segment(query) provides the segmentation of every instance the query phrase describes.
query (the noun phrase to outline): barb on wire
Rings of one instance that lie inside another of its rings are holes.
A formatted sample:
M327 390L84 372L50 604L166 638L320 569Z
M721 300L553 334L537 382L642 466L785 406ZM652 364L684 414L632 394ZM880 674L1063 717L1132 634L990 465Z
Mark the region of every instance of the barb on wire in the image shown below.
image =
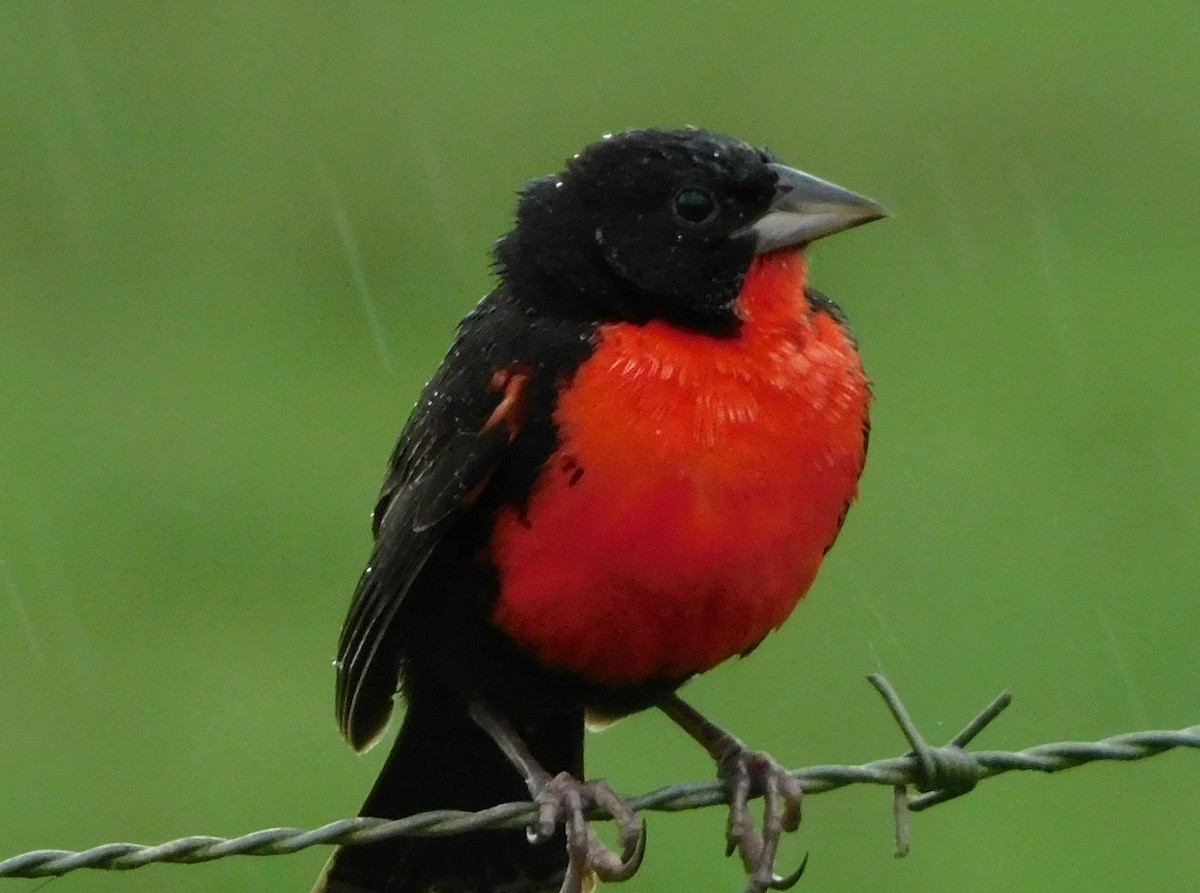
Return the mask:
M897 857L907 853L910 838L909 815L971 791L980 781L1011 771L1028 770L1053 773L1092 762L1141 760L1175 748L1200 748L1200 725L1174 730L1131 732L1092 742L1062 742L1033 746L1020 751L968 751L964 748L1012 702L1005 691L943 747L931 747L919 732L894 689L879 675L867 677L884 700L912 749L907 754L859 765L820 765L792 771L807 796L859 783L892 787ZM190 836L151 846L113 842L82 851L37 850L0 861L0 877L33 878L62 875L80 869L130 870L154 863L194 864L238 855L269 856L294 853L313 846L363 844L400 836L445 836L477 830L526 827L537 809L531 802L513 802L476 812L445 810L428 812L396 820L362 817L343 819L309 830L287 827L265 829L234 838ZM633 811L679 812L729 802L720 782L674 784L626 801ZM910 785L921 793L911 798L907 792ZM592 818L612 818L600 810Z

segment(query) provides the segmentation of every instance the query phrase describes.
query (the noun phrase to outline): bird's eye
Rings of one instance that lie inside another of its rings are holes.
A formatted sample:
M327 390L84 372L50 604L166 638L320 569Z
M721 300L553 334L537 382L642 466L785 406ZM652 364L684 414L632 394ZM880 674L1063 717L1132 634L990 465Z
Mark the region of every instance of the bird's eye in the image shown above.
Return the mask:
M717 209L717 203L711 194L701 189L689 187L681 190L674 196L674 210L679 219L689 224L695 225L705 223L715 216Z

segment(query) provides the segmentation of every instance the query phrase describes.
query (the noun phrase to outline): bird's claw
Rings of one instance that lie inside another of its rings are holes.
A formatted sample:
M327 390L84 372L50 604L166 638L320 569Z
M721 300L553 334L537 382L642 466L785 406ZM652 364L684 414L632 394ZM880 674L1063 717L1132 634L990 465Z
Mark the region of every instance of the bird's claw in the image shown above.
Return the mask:
M590 873L601 881L612 882L627 880L639 869L645 848L645 825L619 796L603 782L583 782L564 772L549 780L537 795L538 815L528 831L530 842L537 843L550 839L560 821L565 825L569 861L559 893L582 893ZM585 814L594 806L611 814L616 822L622 851L619 855L604 844L590 827Z
M798 882L807 864L807 854L797 870L786 876L776 874L774 868L776 852L783 833L796 831L800 823L803 792L801 787L788 771L767 754L739 746L719 761L719 775L729 795L730 807L727 829L727 856L737 851L749 876L746 893L764 893L768 890L787 890ZM764 816L761 834L756 828L749 810L749 800L758 794L764 797Z

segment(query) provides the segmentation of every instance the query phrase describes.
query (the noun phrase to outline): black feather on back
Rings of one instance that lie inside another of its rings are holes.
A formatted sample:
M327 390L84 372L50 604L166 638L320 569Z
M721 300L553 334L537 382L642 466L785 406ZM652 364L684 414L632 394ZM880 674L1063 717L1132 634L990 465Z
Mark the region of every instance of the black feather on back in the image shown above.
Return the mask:
M557 440L551 418L555 383L570 374L590 349L591 325L576 321L533 320L520 310L504 288L492 293L463 321L452 349L424 390L398 441L373 517L375 544L368 566L360 578L341 635L337 656L336 715L343 737L359 751L370 747L382 732L390 716L403 660L404 611L431 555L454 538L451 534L469 511L491 511L501 504L520 504ZM510 430L503 424L486 429L484 425L505 395L491 385L495 371L518 365L530 372L528 419L510 444Z

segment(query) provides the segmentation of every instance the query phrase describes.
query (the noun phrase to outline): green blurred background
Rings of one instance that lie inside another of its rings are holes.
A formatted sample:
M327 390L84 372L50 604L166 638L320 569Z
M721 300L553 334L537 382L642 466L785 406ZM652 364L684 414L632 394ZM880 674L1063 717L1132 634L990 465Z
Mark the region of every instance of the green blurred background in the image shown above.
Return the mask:
M369 540L367 518L394 436L461 316L489 286L488 247L508 226L516 187L606 131L637 125L704 124L771 147L792 163L881 199L896 218L818 246L814 282L840 299L856 325L877 390L874 436L862 498L808 603L750 660L725 667L688 688L695 704L791 765L868 760L901 752L904 745L863 675L887 672L931 739L945 739L1002 687L1016 691L1016 706L979 741L995 749L1200 722L1200 309L1200 53L1200 6L1187 3L811 3L579 4L6 3L0 9L0 797L0 853L323 822L355 812L384 755L357 758L339 742L332 720L332 648ZM1009 776L917 819L912 856L892 859L888 790L859 788L811 799L803 832L785 845L783 868L812 851L807 891L1197 890L1200 876L1200 756L1174 753L1143 764L1092 767L1057 777ZM327 852L65 878L54 891L306 891ZM722 859L721 812L651 817L650 853L629 890L739 891L737 862ZM591 739L591 769L627 792L712 774L705 757L660 717L645 714ZM2 890L33 891L38 881L0 881Z

